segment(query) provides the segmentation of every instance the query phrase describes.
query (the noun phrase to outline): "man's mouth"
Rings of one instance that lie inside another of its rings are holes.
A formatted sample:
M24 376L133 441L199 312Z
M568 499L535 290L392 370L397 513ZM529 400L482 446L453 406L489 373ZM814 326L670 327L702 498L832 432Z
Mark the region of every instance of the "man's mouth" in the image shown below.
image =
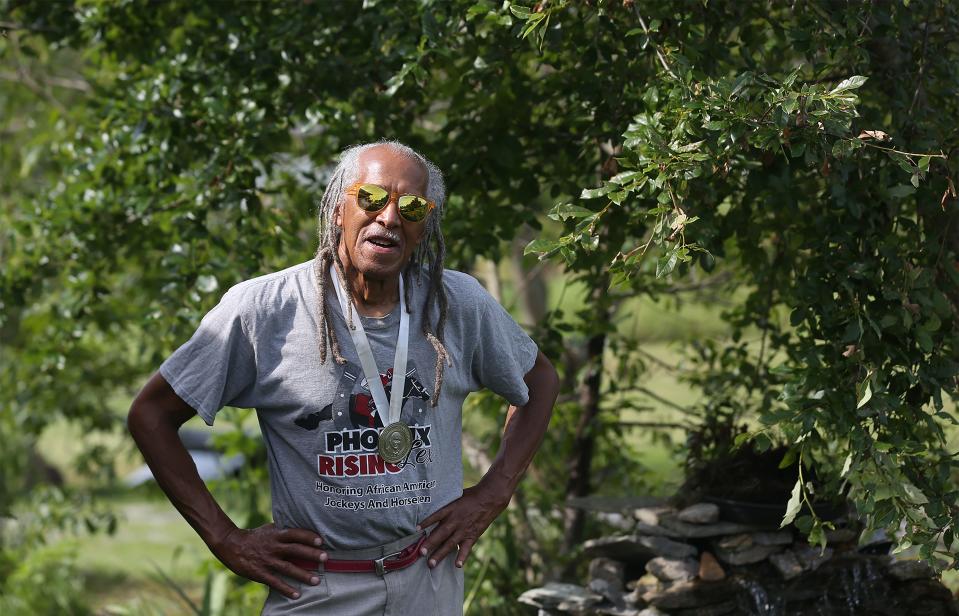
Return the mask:
M391 250L397 248L399 245L399 238L393 236L389 234L382 233L370 234L365 239L365 241L380 249L387 250Z

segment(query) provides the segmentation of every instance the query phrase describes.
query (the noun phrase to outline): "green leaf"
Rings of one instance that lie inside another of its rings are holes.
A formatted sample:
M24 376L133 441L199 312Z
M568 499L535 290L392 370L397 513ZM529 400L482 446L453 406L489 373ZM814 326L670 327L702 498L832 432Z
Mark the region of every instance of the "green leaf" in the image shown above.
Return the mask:
M466 17L467 20L471 20L478 15L484 15L492 11L493 9L492 5L485 0L481 0L477 2L467 10Z
M918 166L920 170L924 171L928 170L929 165L931 160L931 156L924 156L919 159Z
M609 182L614 184L623 185L645 175L640 171L625 171L616 175L609 179Z
M778 466L779 469L783 469L787 468L793 464L796 460L799 451L795 448L790 448L785 454L782 459Z
M772 444L771 440L767 434L763 432L759 432L761 433L756 434L753 440L753 446L756 451L760 453L769 449Z
M904 481L902 487L906 497L912 504L919 505L928 504L928 499L921 490L909 481Z
M805 311L799 308L795 308L790 314L790 325L795 327L802 323L805 317Z
M872 397L871 384L869 383L868 376L864 383L864 387L857 403L857 410L861 408L866 404L867 404Z
M675 149L676 152L681 153L693 152L699 149L705 141L701 140L699 141L683 145L676 148Z
M830 91L830 94L835 94L854 89L858 89L860 87L869 79L865 76L855 75L840 82L834 89Z
M561 244L559 241L546 239L536 239L527 244L524 250L524 255L535 254L545 255L553 252L559 248Z
M524 20L528 20L532 12L530 8L522 6L516 5L510 5L509 9L512 14L518 18Z
M801 508L801 501L802 481L798 477L794 486L789 500L787 506L785 514L781 523L780 528L783 528L792 523Z
M912 543L911 539L907 537L903 537L894 549L890 551L890 554L897 554L902 552L912 547Z
M663 255L657 262L656 273L656 278L660 278L671 273L675 267L678 261L678 259L675 249Z
M584 189L579 198L586 199L593 199L601 197L611 192L618 187L614 184L608 183L603 186L591 189Z
M567 203L562 203L555 206L550 212L548 216L554 220L564 220L572 218L581 218L590 216L596 213L591 210L580 206Z
M740 447L751 438L751 435L747 432L743 432L735 436L734 441L734 447Z
M888 189L888 194L895 199L899 199L913 195L916 191L916 188L912 186L904 184L901 184Z
M845 477L848 473L851 467L852 462L853 458L851 453L849 453L846 458L844 462L843 467L840 474L840 477Z
M826 546L827 542L823 525L817 521L813 526L808 535L808 543L811 545L819 545L824 550Z

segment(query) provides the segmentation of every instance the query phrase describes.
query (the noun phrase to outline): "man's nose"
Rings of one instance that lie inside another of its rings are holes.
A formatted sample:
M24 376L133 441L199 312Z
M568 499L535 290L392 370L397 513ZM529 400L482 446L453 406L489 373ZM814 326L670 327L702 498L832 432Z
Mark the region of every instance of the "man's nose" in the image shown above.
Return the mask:
M377 213L375 220L387 228L397 228L401 225L402 221L399 213L397 201L396 199L391 199L385 207Z

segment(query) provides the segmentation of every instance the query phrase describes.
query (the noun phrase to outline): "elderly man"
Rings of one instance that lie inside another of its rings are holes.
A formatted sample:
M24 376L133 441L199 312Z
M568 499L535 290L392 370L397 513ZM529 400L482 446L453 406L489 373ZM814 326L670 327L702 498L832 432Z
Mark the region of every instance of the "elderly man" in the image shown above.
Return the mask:
M314 260L233 286L203 319L195 335L168 358L136 397L129 415L129 428L162 489L213 552L231 571L270 586L264 614L451 614L463 611L463 566L475 542L507 504L544 435L558 390L556 371L534 343L471 276L443 269L444 245L439 223L446 195L441 172L420 154L397 142L380 142L346 149L320 204L320 245ZM238 528L215 502L177 436L178 427L197 413L211 426L218 411L226 405L256 409L269 463L274 524L248 530ZM485 386L510 402L500 448L492 466L476 486L462 490L461 413L464 396Z

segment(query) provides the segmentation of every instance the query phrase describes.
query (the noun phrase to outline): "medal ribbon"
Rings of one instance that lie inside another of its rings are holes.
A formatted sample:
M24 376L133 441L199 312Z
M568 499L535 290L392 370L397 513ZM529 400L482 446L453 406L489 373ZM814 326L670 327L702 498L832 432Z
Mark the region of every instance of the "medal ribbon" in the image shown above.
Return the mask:
M353 329L347 324L370 390L384 427L400 421L405 380L408 348L409 316L406 309L403 278L401 273L399 280L400 319L398 336L395 350L391 394L388 401L362 321L362 318L357 311ZM350 301L344 292L334 268L330 266L330 273L343 315L345 320L351 307Z

